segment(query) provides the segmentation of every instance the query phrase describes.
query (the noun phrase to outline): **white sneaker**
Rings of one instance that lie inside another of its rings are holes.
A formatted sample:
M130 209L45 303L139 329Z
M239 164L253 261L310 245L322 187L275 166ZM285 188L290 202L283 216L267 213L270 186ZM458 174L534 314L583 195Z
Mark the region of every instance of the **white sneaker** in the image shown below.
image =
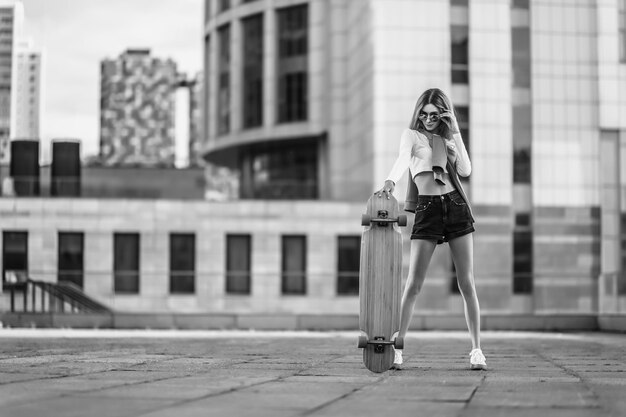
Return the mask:
M394 348L395 354L394 362L391 368L391 369L400 370L402 369L403 359L402 354L402 350Z
M472 370L485 370L486 368L486 361L485 357L482 352L481 349L474 349L469 353L470 359L470 366Z

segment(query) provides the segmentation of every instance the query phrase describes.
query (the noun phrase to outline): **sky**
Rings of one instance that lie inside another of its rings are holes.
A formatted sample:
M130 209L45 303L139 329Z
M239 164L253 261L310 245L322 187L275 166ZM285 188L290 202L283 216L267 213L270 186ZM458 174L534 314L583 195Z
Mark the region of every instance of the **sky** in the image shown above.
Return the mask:
M44 159L49 156L49 143L51 139L62 138L81 139L82 156L98 154L99 138L100 63L103 59L116 58L128 48L150 49L152 56L172 59L177 63L179 71L192 75L202 70L202 29L204 13L204 0L21 0L24 7L24 37L32 39L35 48L43 52L43 88L41 136Z

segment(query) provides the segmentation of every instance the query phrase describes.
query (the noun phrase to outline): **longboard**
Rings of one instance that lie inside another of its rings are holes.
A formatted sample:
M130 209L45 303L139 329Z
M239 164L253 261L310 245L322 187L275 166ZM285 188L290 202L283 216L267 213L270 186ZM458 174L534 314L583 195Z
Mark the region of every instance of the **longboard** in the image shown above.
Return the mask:
M359 285L360 307L359 325L361 333L358 342L358 347L363 349L363 363L371 372L381 373L390 369L394 359L394 347L401 350L403 346L403 338L397 337L400 323L402 253L402 237L398 226L407 226L407 216L399 214L398 201L392 196L388 198L375 194L368 199L366 211L361 220L364 229L361 242Z

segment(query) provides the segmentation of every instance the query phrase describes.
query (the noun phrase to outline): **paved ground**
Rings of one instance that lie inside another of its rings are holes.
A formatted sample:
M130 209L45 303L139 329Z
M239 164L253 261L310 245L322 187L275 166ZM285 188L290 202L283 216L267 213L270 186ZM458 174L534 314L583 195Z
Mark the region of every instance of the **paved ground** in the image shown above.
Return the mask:
M10 330L0 330L0 417L141 416L151 417L222 416L383 416L518 416L565 417L626 416L626 335L594 333L576 334L487 332L483 334L483 347L489 366L489 371L468 371L468 336L462 332L428 332L410 333L405 348L405 370L372 374L361 365L361 353L356 347L356 333L297 333L134 331Z

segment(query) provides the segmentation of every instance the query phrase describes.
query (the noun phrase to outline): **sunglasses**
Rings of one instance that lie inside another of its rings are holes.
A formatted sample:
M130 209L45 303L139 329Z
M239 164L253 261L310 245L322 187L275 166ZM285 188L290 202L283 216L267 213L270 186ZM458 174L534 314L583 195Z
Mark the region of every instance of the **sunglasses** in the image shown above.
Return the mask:
M437 113L432 113L426 114L428 113L421 112L418 117L419 117L419 119L425 122L426 121L430 119L433 122L435 122L439 120L441 116Z

